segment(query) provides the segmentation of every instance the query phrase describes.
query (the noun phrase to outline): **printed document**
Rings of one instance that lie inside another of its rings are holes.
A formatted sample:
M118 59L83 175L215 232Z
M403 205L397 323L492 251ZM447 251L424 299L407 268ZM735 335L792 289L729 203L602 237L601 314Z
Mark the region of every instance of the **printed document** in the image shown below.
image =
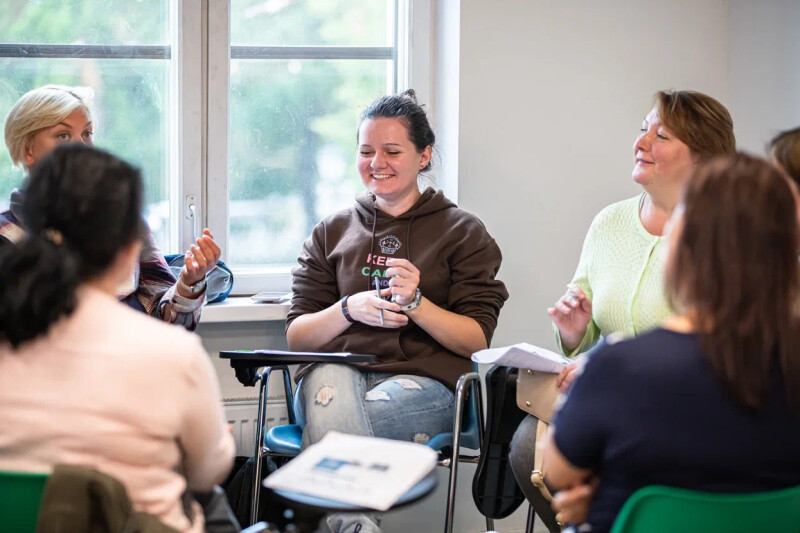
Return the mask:
M570 360L561 355L546 349L526 343L520 343L508 347L484 349L473 354L472 361L483 364L494 364L549 373L559 373Z
M290 462L265 479L265 486L273 489L293 491L350 504L357 507L386 511L406 492L435 468L437 460L437 453L425 445L386 439L357 436L330 432L319 442L311 446Z

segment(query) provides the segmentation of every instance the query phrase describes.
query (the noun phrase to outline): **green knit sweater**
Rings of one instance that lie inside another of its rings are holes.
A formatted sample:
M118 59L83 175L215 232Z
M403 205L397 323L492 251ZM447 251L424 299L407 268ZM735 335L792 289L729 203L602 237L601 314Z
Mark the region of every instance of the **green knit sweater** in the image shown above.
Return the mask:
M572 357L590 348L600 337L615 333L628 337L638 335L662 324L672 313L665 296L663 279L667 248L666 238L649 234L638 217L642 195L607 206L595 217L586 236L578 266L572 282L580 287L592 301L592 317L583 340L573 352L565 352L557 329L556 334L559 347L565 355Z

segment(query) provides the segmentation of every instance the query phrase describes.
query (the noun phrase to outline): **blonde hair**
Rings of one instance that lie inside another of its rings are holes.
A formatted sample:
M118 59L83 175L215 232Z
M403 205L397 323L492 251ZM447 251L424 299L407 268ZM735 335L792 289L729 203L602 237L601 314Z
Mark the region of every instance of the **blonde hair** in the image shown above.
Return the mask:
M735 153L735 139L733 129L733 122L729 112L718 100L697 91L670 91L657 91L655 98L657 111L660 121L674 134L689 147L692 153L706 159L715 156Z
M56 125L65 119L77 109L83 109L91 120L90 104L95 94L90 87L73 87L58 85L47 85L30 91L24 94L11 109L6 119L4 132L5 142L13 163L27 169L27 165L24 158L25 151L39 131Z

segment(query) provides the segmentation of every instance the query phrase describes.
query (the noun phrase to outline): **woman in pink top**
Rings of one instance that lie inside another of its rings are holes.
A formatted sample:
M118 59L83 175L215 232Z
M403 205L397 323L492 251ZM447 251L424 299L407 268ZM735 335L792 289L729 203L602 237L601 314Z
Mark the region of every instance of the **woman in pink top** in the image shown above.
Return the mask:
M219 388L211 363L196 336L135 311L116 300L117 287L132 274L142 246L142 185L139 170L104 152L77 144L57 148L33 168L23 209L29 232L19 246L0 249L0 470L48 472L58 463L86 465L115 477L125 485L135 509L155 515L167 525L180 531L204 531L204 517L196 501L185 510L181 500L187 491L208 491L225 477L232 465L234 445L221 412Z

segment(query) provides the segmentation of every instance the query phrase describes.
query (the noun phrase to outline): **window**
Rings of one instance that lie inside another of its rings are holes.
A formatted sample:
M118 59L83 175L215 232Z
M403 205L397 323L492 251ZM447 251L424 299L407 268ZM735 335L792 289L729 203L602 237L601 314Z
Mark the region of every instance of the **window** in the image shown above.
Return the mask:
M294 263L305 239L320 219L351 204L362 187L355 165L355 138L358 114L373 98L396 91L401 81L402 54L398 37L403 31L403 3L395 0L294 0L232 0L230 11L229 157L228 166L228 260L235 267L288 266ZM211 194L209 199L225 197L221 194Z
M172 39L173 31L169 0L41 0L37 1L11 0L5 2L0 14L0 113L4 121L10 109L21 95L29 90L46 84L85 85L94 88L95 97L92 107L95 120L96 145L117 154L141 167L146 180L146 217L160 246L171 250L176 243L174 232L170 230L170 191L176 178L169 154L175 142L171 119L167 111L172 107ZM8 150L0 149L0 209L7 209L10 190L23 184L22 170L13 168Z
M236 293L288 288L289 270L314 224L327 215L352 204L362 187L355 165L357 116L375 97L407 87L411 0L208 0L7 0L0 14L0 110L2 118L23 92L48 83L91 86L95 91L95 143L142 167L146 181L148 221L164 253L184 251L201 226L209 226L222 246L224 258L236 271ZM22 171L12 169L7 150L0 150L0 208L5 209L11 189L22 184ZM416 17L429 15L429 0L415 0Z

